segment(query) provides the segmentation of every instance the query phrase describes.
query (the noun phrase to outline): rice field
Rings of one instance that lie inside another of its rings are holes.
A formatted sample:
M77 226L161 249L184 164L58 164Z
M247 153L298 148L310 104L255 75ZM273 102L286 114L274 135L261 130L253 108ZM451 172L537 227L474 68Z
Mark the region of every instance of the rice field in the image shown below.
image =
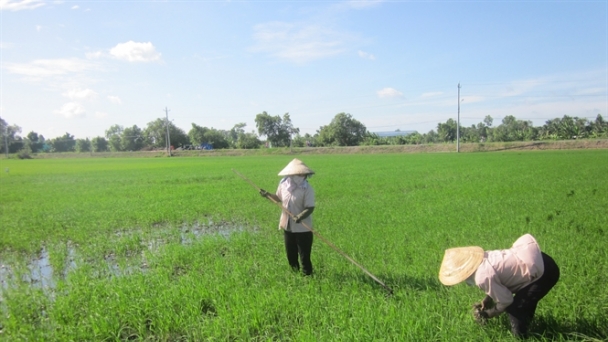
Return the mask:
M445 248L477 244L485 249L507 249L519 236L530 232L561 267L561 278L555 288L541 301L531 330L536 341L606 341L608 332L608 150L581 150L472 153L216 156L212 157L0 160L0 341L472 341L512 341L507 317L502 316L481 327L474 323L470 305L484 297L480 290L462 285L444 287L436 276ZM277 230L280 209L263 199L252 186L232 172L234 168L260 187L273 192L279 180L277 173L296 156L317 172L309 182L315 188L317 204L313 217L315 231L330 241L393 289L392 296L347 259L316 238L311 253L316 275L307 278L291 271L284 254L282 233Z

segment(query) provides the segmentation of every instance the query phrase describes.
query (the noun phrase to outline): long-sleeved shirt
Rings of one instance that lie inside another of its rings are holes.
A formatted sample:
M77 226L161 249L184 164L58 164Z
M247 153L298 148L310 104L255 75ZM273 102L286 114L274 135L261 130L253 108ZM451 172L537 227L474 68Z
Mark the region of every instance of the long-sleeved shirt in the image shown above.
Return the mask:
M300 213L306 208L315 206L315 194L313 189L306 179L299 185L293 184L288 177L284 177L280 182L276 192L277 197L281 200L282 206L294 215L298 215ZM311 231L302 224L305 224L312 229L312 216L309 216L303 219L301 223L297 223L284 211L282 211L279 224L279 229L288 230L295 233L302 232L307 232Z
M544 267L540 247L532 235L526 234L519 238L510 249L500 250L486 251L482 262L475 274L475 284L496 302L496 312L503 312L513 301L513 295L521 289L537 280L543 275Z

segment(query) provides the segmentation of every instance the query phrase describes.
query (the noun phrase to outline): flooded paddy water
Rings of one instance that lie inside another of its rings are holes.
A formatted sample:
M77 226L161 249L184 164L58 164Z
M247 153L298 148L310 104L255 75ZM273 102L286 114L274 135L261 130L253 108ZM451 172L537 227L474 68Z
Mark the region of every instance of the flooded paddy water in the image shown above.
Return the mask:
M108 237L106 243L113 246L99 258L90 254L91 246L78 246L69 241L61 246L43 246L35 255L23 256L10 255L0 259L0 304L3 292L10 289L16 289L24 286L36 289L43 289L49 296L57 286L59 281L67 279L72 272L85 265L93 267L93 273L98 277L118 277L145 272L149 267L145 252L153 252L169 244L190 245L201 239L214 236L229 240L233 234L245 231L245 227L233 223L209 221L205 224L198 222L176 226L166 226L158 225L147 231L138 228L118 231ZM63 258L53 258L50 250L62 250Z

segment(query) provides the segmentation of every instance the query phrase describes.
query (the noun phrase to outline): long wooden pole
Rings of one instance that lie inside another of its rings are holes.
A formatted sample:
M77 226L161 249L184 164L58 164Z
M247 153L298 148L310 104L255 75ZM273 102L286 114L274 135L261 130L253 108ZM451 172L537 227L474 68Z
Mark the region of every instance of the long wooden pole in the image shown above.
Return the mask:
M458 111L457 130L457 153L459 153L460 139L460 133L459 129L460 125L460 90L461 86L459 82L458 84Z
M383 282L357 262L329 241L323 237L317 232L303 222L300 223L309 230L329 246L359 268L370 277L384 288L391 296L394 291ZM281 202L277 201L271 197L268 197L271 201L278 206L285 212L294 220L296 216L283 206ZM246 177L237 171L233 169L231 170L247 182L258 191L263 190L255 184Z

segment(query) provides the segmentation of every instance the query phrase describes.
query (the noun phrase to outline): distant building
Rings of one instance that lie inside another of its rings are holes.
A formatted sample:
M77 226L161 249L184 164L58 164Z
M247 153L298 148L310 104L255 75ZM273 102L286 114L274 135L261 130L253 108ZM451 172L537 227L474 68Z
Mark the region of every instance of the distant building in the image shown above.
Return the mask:
M396 131L373 132L371 132L379 137L390 137L405 136L416 133L418 132L413 130L407 131L396 130Z

